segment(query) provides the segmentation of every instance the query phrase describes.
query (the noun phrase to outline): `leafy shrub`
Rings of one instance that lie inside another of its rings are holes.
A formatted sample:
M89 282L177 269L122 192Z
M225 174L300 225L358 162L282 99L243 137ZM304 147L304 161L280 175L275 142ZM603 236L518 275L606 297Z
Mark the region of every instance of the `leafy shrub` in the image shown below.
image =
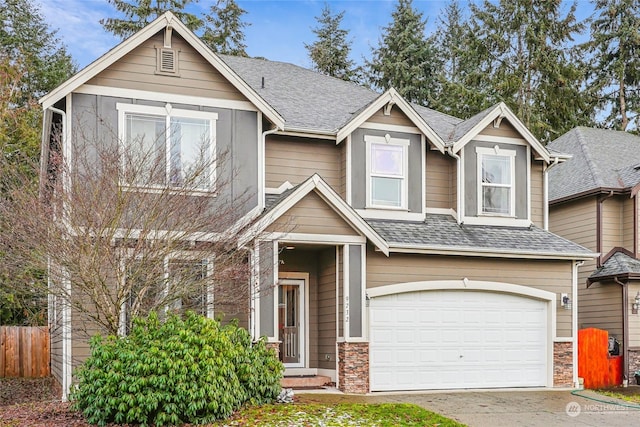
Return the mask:
M189 312L183 320L175 314L162 323L154 312L146 319L137 319L130 335L126 337L94 337L91 341L91 355L77 372L78 385L71 395L75 408L81 410L89 423L103 425L110 422L149 425L161 425L185 423L206 423L229 416L244 403L259 404L273 401L279 393L283 368L273 351L267 349L263 340L253 343L248 332L234 324L223 326L218 322Z

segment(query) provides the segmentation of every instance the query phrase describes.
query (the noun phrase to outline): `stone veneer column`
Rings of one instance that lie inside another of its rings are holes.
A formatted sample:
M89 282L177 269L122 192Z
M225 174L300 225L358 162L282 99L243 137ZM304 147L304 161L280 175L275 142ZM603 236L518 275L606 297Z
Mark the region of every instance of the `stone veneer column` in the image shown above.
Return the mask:
M634 348L628 350L628 365L629 375L628 384L636 384L634 375L636 371L640 371L640 349Z
M369 342L338 342L338 375L339 389L346 393L351 393L364 394L369 392Z
M266 342L266 345L267 349L270 349L274 351L277 358L278 357L279 359L280 346L280 342Z
M573 358L572 343L568 342L554 342L554 370L553 387L573 387Z

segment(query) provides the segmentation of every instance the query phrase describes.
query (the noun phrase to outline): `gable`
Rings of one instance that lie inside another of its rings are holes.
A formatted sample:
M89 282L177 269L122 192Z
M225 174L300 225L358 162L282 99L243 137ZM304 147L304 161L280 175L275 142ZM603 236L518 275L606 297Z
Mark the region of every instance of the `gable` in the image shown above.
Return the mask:
M154 92L230 100L247 101L246 97L188 43L179 35L174 33L172 37L172 48L178 51L177 60L179 71L177 76L158 74L156 64L157 48L162 47L164 40L164 31L160 31L99 73L86 83L90 85L105 86Z
M386 108L382 108L377 111L365 121L365 123L372 124L390 125L397 126L402 126L415 128L416 126L414 122L412 122L402 110L396 106L392 106L394 107L389 111L389 115L384 113Z
M494 127L493 123L488 124L484 129L479 132L479 135L489 136L493 136L507 138L512 138L524 140L524 138L518 130L510 123L508 119L504 119L500 122L499 127Z
M311 191L306 195L297 203L265 229L269 232L295 233L316 234L347 235L359 235L349 223L344 219L318 195L315 191Z

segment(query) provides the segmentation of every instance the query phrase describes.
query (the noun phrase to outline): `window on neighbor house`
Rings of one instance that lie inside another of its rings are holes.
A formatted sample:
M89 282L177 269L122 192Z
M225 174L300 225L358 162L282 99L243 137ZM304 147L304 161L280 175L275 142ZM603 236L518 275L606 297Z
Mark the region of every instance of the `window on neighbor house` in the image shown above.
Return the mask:
M407 153L409 144L408 140L392 138L388 135L382 137L365 135L367 158L367 187L368 207L388 209L393 208L406 209L407 203L407 176L408 162Z
M478 212L482 215L514 216L515 208L515 184L514 180L515 172L515 160L516 152L511 150L502 150L497 147L489 148L477 147L478 187Z
M120 117L120 132L123 145L122 168L124 184L152 188L189 188L195 190L212 191L215 183L215 135L217 114L199 111L173 109L169 103L164 107L154 107L136 104L126 104L118 103L117 107Z

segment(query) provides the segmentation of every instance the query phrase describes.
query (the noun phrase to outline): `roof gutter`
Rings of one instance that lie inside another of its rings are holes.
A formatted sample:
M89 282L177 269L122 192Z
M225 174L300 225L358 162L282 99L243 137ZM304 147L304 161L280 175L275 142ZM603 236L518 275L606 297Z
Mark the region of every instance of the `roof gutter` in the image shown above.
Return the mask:
M453 248L449 246L408 245L389 243L389 252L426 254L439 255L452 255L475 256L497 258L514 258L537 259L553 259L558 260L562 259L575 260L589 260L597 257L601 254L595 253L569 253L547 252L537 252L513 250L497 250L494 248Z
M461 160L460 156L456 154L453 150L453 144L447 144L445 147L445 152L450 156L456 160L456 171L457 177L456 182L457 186L456 191L456 220L458 225L462 224L462 199L461 195L462 191L461 175Z

